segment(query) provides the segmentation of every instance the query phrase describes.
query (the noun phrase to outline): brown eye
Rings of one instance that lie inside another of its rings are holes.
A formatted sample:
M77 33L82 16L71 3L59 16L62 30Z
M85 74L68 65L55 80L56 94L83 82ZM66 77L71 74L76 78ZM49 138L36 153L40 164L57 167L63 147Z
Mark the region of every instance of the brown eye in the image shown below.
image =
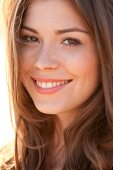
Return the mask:
M81 42L79 40L71 38L68 38L64 40L63 43L64 44L70 46L76 46L81 44Z
M39 39L36 37L35 36L23 35L24 36L20 36L20 40L24 43L39 43Z

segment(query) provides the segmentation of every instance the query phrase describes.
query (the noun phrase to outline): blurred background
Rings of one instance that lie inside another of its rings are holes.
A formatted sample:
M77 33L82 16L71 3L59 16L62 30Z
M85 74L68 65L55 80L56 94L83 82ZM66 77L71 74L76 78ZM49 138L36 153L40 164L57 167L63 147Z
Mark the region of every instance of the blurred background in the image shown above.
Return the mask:
M7 85L5 69L6 50L5 35L5 29L3 24L2 11L2 7L1 0L0 1L0 164L3 161L9 152L6 151L6 149L8 149L3 146L8 146L13 141L14 137L14 131L13 131L10 119L9 107L8 100L8 96ZM4 154L5 152L5 156Z

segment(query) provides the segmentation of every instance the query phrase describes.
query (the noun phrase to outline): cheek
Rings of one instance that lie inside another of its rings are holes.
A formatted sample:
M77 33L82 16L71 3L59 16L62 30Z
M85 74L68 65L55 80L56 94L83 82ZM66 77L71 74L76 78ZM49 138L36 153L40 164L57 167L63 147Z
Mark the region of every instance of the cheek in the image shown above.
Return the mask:
M27 51L27 52L22 54L21 57L21 61L20 66L23 72L27 72L31 70L35 62L36 58L37 57L35 57L30 53Z
M60 56L59 59L61 61L59 61L65 69L69 72L74 75L84 75L82 76L86 75L90 75L90 73L94 74L98 74L100 72L99 65L99 61L96 50L95 51L95 47L89 46L91 45L87 46L84 45L84 46L77 47L77 50L75 47L75 50L69 51L71 50L64 51L60 51L60 53L56 55L59 56Z
M84 101L86 99L84 98L90 97L94 92L97 88L101 82L100 69L99 61L97 56L95 52L96 51L87 51L87 52L83 50L83 51L81 50L80 52L73 54L66 54L59 58L63 61L61 61L67 72L75 77L76 83L74 84L76 84L74 89L74 93L78 96L77 98L79 98L80 93L83 98ZM64 62L63 60L64 59Z
M37 57L38 49L36 46L29 46L31 45L28 46L24 44L19 44L18 50L18 54L20 57L20 65L23 71L24 70L28 70L32 65L33 67L33 65L35 62Z
M66 58L66 56L64 61L62 61L62 64L68 72L74 75L82 76L99 73L99 63L94 59L92 59L86 56L84 60L84 56L74 56L76 57L71 56L68 58Z

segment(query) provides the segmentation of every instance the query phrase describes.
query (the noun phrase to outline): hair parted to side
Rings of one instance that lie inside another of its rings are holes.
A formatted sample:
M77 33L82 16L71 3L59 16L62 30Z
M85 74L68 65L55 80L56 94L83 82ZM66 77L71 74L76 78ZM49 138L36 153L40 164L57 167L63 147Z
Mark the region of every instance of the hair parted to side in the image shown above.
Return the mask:
M73 0L75 6L75 10L79 10L78 11L84 20L87 25L96 44L100 61L101 73L101 79L102 83L93 96L85 103L83 105L80 111L76 116L71 125L66 129L64 131L65 144L67 149L66 160L64 165L63 170L87 170L92 170L90 169L99 170L111 170L113 166L113 32L113 0ZM50 159L52 158L48 156L49 148L53 146L53 141L52 141L54 133L57 131L58 125L60 126L58 119L56 116L44 114L39 112L35 107L31 98L24 87L20 80L21 69L19 65L20 65L20 57L18 53L16 40L17 41L19 34L19 30L21 26L24 16L26 9L31 2L28 0L4 0L4 9L6 9L7 3L9 4L7 10L6 21L8 41L7 42L8 48L9 82L9 91L11 99L11 105L15 113L16 125L15 152L16 169L19 170L22 168L25 170L50 170L51 164Z

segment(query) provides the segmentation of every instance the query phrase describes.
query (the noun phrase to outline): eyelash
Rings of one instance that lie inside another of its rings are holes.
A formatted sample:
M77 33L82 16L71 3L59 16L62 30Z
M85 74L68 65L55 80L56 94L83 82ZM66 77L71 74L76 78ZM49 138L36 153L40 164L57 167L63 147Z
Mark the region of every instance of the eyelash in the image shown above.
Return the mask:
M63 41L63 44L66 45L67 46L74 47L81 44L81 41L75 38L67 37L69 38L65 38ZM66 44L64 43L64 41L68 41L68 43ZM70 42L70 43L69 44L69 42Z
M39 39L37 37L28 35L23 35L19 37L20 41L24 43L35 43L39 42Z
M24 35L20 36L20 41L23 43L27 43L25 44L30 43L32 44L33 43L40 43L39 39L37 37L30 35L32 36L28 35ZM75 38L74 38L69 37L65 38L61 44L71 47L74 47L81 44L81 41ZM68 41L65 43L63 42Z

